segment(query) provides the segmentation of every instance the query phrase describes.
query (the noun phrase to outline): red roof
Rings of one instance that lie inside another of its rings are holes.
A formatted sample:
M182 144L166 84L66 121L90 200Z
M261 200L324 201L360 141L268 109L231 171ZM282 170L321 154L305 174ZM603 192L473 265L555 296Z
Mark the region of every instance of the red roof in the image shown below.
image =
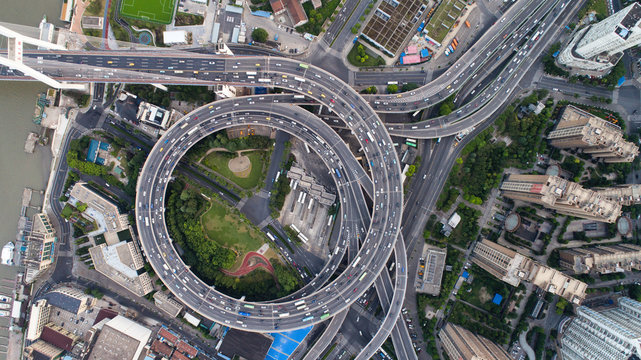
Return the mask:
M278 14L283 12L284 10L284 6L281 0L270 0L270 4L274 14L278 15Z
M163 355L168 358L169 356L170 358L173 348L163 342L160 341L156 339L152 342L151 349L151 351L156 354L159 355Z
M40 339L55 346L59 348L67 351L71 351L73 347L73 339L46 326L43 329Z
M178 340L178 337L166 329L165 328L161 328L158 333L158 336L165 339L166 340L170 343L172 344L176 344Z
M181 340L176 345L176 349L181 352L189 356L189 357L193 357L197 355L198 354L198 350L197 350L193 347L185 342Z
M171 358L171 360L190 360L187 356L178 351L175 351Z
M93 325L97 324L97 323L106 318L111 319L115 318L118 314L116 311L109 309L101 309L98 313Z
M307 22L308 20L307 16L299 0L285 0L285 5L293 22L295 27L303 24Z
M530 187L530 192L535 193L540 193L543 187L543 185L541 184L533 184L531 188Z

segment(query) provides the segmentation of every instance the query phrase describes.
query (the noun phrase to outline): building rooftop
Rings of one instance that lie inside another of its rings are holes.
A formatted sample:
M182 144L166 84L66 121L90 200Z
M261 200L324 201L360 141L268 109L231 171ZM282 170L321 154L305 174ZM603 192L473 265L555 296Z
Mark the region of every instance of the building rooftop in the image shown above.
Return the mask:
M73 187L70 193L70 200L79 201L89 206L84 213L94 219L99 225L103 229L108 232L117 232L128 229L129 224L127 214L121 214L117 205L109 199L102 196L90 187L87 183L77 182Z
M579 217L614 223L621 213L621 204L612 201L595 191L583 188L580 184L568 181L557 176L541 175L528 175L510 174L508 178L501 184L500 188L507 197L539 203L563 213Z
M84 294L78 290L72 291L73 292L65 291L70 288L63 288L50 291L46 293L41 297L47 300L50 305L67 311L76 314L78 314L83 304L89 296Z
M533 284L551 293L558 295L575 304L580 304L584 299L587 288L587 284L564 274L557 270L537 263L536 265L537 269L534 276L531 280Z
M154 354L163 356L167 358L169 358L173 352L173 348L165 343L155 339L152 343L151 347L150 348L151 350Z
M238 356L247 360L264 360L273 341L273 339L265 334L242 331L235 329L230 329L224 337L219 352L231 358L235 356Z
M57 327L51 324L44 326L40 339L45 341L57 347L67 351L71 351L73 347L75 339L68 333L62 329Z
M90 360L137 360L147 342L151 335L151 331L145 327L133 321L122 316L118 316L105 323L88 358Z
M100 244L89 249L89 253L94 264L96 270L138 296L143 296L152 291L153 287L149 275L145 272L138 274L138 270L144 266L141 255L134 242L128 242L122 241L114 245Z
M424 260L421 261L417 270L417 291L433 295L438 295L440 292L443 273L447 252L446 250L430 246L425 243L423 253Z
M285 9L282 0L270 0L270 4L273 11L276 15L284 11Z
M629 30L633 28L641 19L641 5L635 2L631 7L628 12L625 16L619 24Z
M165 340L173 345L177 343L179 339L179 337L175 334L164 327L160 327L162 328L158 331L158 337Z
M290 17L291 17L293 25L296 27L308 22L307 16L299 0L284 0L283 4L287 10Z
M567 105L562 112L561 117L556 127L548 136L553 146L564 148L578 147L583 148L594 157L606 157L607 161L614 162L631 162L639 153L639 148L635 144L624 139L622 129L618 126L612 123L583 110L571 105ZM581 141L577 142L578 137Z
M625 206L629 206L641 203L641 184L626 184L624 185L616 185L612 187L606 188L594 188L598 193L604 196L608 199L612 201L618 202Z
M168 314L174 317L178 316L178 315L183 308L183 305L178 302L167 295L160 291L157 291L154 295L154 299L155 305Z
M187 32L184 30L173 30L169 31L163 31L163 43L168 44L186 44L187 42Z
M188 355L190 357L194 357L198 354L198 350L186 342L182 340L180 340L176 345L176 349L184 354Z

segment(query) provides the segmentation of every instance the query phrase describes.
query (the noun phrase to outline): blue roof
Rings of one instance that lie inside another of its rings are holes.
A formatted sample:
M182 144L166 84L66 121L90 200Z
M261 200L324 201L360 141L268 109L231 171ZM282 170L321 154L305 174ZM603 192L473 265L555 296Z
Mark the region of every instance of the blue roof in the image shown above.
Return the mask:
M424 58L429 56L429 51L426 49L422 49L420 52L421 57L423 57Z
M468 279L469 275L470 274L466 271L464 271L462 275L463 278Z
M618 86L622 85L625 81L626 80L624 76L621 76L623 77L619 78L617 85Z
M272 14L271 12L260 10L256 11L251 12L252 15L268 18L270 18Z
M497 305L500 305L502 301L502 296L498 294L495 294L494 298L493 298L492 302Z

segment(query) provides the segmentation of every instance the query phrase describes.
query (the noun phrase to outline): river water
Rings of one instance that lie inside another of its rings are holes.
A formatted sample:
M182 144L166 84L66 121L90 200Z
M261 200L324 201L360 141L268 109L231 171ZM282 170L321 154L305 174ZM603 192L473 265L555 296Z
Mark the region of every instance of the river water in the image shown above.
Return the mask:
M35 82L11 82L1 81L0 86L0 236L0 248L9 241L15 241L23 188L28 187L44 191L49 172L50 151L39 146L33 154L24 153L24 144L29 131L40 133L40 127L32 123L32 119L37 94L47 88L43 85ZM59 18L62 0L41 0L13 1L5 0L0 13L0 22L5 22L37 27L42 18L46 13L48 19L57 25L61 25ZM6 278L14 270L0 265L0 278Z

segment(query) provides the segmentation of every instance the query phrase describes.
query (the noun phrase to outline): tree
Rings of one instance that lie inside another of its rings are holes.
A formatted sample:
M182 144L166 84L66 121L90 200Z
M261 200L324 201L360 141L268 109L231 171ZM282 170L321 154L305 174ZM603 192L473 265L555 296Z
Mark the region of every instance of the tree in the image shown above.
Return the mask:
M401 87L401 91L404 92L410 91L418 88L419 86L418 84L414 83L406 83Z
M268 38L268 34L266 30L262 28L257 28L252 31L252 39L257 42L263 43L266 42L267 38Z
M391 84L387 86L387 92L391 94L399 92L398 91L398 85L394 84Z

